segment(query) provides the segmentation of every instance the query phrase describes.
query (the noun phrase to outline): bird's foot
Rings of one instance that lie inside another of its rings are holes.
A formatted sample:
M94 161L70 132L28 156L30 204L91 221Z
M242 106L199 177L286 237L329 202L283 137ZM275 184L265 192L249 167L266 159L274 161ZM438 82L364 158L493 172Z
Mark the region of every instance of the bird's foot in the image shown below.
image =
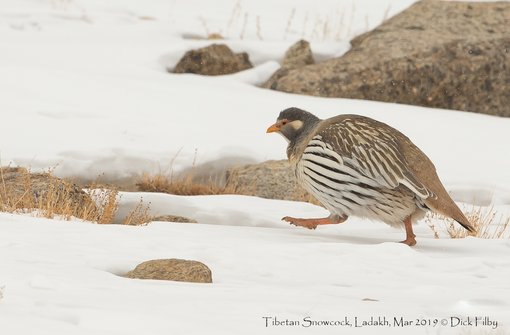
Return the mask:
M309 218L311 219L296 218L287 216L281 219L293 225L297 226L301 226L310 229L316 229L318 225L332 224L336 224L344 222L347 218L347 216L342 217L338 216L331 216L324 218Z
M417 243L414 237L408 237L404 240L399 242L405 244L409 246L413 246Z
M287 216L283 218L282 219L282 220L288 222L293 225L297 226L301 226L310 229L316 229L316 228L318 224L316 219L308 219L296 218Z

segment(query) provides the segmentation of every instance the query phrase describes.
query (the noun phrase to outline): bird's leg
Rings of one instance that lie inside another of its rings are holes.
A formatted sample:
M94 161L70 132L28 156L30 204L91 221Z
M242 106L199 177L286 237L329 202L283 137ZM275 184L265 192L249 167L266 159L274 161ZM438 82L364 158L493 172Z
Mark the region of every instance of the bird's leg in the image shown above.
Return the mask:
M404 220L404 222L406 233L406 238L405 240L400 242L401 243L403 243L409 246L413 246L416 245L416 241L415 239L416 235L413 232L411 219L411 215Z
M316 229L317 225L336 224L342 223L347 220L348 216L345 215L341 216L332 214L328 217L322 218L312 218L308 219L300 218L296 218L287 216L281 219L286 221L296 226L300 226L305 227L309 229Z

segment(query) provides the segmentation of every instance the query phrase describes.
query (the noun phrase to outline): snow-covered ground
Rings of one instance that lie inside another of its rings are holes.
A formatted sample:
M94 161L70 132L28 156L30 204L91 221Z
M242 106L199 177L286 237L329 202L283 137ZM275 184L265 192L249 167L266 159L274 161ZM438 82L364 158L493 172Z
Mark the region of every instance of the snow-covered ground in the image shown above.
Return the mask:
M66 222L0 213L0 282L3 286L3 298L0 302L0 326L3 334L201 334L339 334L504 334L509 331L510 261L508 256L510 240L452 239L434 239L431 230L424 224L417 226L418 244L414 249L394 242L403 239L403 232L381 224L356 220L334 227L324 227L314 231L292 227L278 220L284 215L317 216L326 214L323 209L309 204L235 196L213 196L185 197L157 194L143 194L156 210L192 215L200 224L152 223L146 226L96 225L84 222ZM126 279L119 277L143 261L157 258L182 258L202 261L212 269L213 285ZM485 316L498 323L495 333L492 325L459 326L457 321L469 318ZM350 320L351 326L307 326L307 320L345 320ZM374 326L356 327L356 317L360 326L371 318L385 317L391 326ZM414 321L438 323L434 326L398 325L393 318ZM297 326L275 326L272 317L280 321L301 321ZM123 194L125 204L138 201L140 194ZM439 227L442 223L435 219L434 224Z
M510 159L508 155L510 120L470 113L346 99L328 99L285 94L255 87L271 75L287 47L302 37L310 40L317 61L347 52L350 39L410 5L414 0L324 0L318 1L166 0L0 0L0 163L43 169L56 166L56 175L95 178L101 174L113 179L137 176L144 172L179 171L195 163L215 162L219 167L240 160L253 161L285 158L285 144L281 137L264 134L281 109L291 106L302 107L324 118L345 112L371 116L400 129L431 157L452 197L469 209L471 205L494 206L500 215L508 215L510 207ZM325 214L323 209L308 204L235 196L183 197L155 194L125 193L121 200L120 216L144 198L155 214L174 214L194 217L200 224L152 223L145 227L103 226L77 221L65 222L0 213L0 334L170 334L191 333L238 334L337 333L468 334L509 333L510 327L509 240L437 239L424 221L417 226L418 245L413 248L390 242L401 240L404 233L381 224L352 219L342 225L310 231L289 226L279 220L283 215L312 216ZM219 32L234 51L248 51L255 68L234 75L210 78L166 73L166 67L173 67L186 50L212 43L201 38ZM213 285L131 280L118 277L142 261L155 258L183 258L201 260L213 270ZM384 316L394 325L394 318L446 321L447 325L394 327L273 326L274 316L279 320L342 320L345 316L352 323ZM452 327L459 319L469 317L486 317L499 322L496 331L485 325ZM435 218L434 225L442 228L443 223Z

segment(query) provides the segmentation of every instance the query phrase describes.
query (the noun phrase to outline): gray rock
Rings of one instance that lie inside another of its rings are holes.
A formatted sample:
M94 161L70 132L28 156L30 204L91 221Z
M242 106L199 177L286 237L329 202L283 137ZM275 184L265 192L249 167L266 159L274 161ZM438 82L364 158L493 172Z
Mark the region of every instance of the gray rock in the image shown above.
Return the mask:
M269 87L280 91L318 96L366 99L469 111L510 117L510 95L507 88L510 83L510 3L506 2L483 3L438 1L419 1L408 9L385 22L374 30L352 40L352 49L342 57L292 70L270 83Z
M241 53L235 54L226 44L213 44L209 46L195 50L190 50L182 57L173 70L174 73L192 73L204 75L221 75L234 73L251 68L253 67L250 61L247 53Z
M292 45L286 52L283 59L281 68L276 71L262 86L266 88L271 88L274 82L275 82L280 78L287 75L290 70L298 68L315 63L309 42L304 40L300 40Z
M129 278L148 279L165 280L200 283L212 283L212 274L210 269L204 264L197 261L177 259L158 259L144 262L136 266L135 269L125 274L125 277Z
M282 68L292 69L301 67L306 65L315 64L309 42L305 40L300 40L292 45L286 52L283 59L282 64Z
M293 170L290 166L287 160L281 160L277 161L267 161L262 163L246 165L229 169L227 172L227 189L231 190L236 194L251 195L265 198L314 202L312 197L303 189L298 184Z

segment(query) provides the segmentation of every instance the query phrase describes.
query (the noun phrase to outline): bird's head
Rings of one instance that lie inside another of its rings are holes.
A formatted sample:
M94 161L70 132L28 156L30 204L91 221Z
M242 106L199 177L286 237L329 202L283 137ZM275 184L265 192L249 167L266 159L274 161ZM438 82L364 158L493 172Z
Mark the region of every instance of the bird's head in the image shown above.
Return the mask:
M290 144L294 143L297 139L307 135L312 128L321 120L309 112L293 107L292 107L282 111L279 115L276 122L267 129L267 133L275 132L281 134Z

